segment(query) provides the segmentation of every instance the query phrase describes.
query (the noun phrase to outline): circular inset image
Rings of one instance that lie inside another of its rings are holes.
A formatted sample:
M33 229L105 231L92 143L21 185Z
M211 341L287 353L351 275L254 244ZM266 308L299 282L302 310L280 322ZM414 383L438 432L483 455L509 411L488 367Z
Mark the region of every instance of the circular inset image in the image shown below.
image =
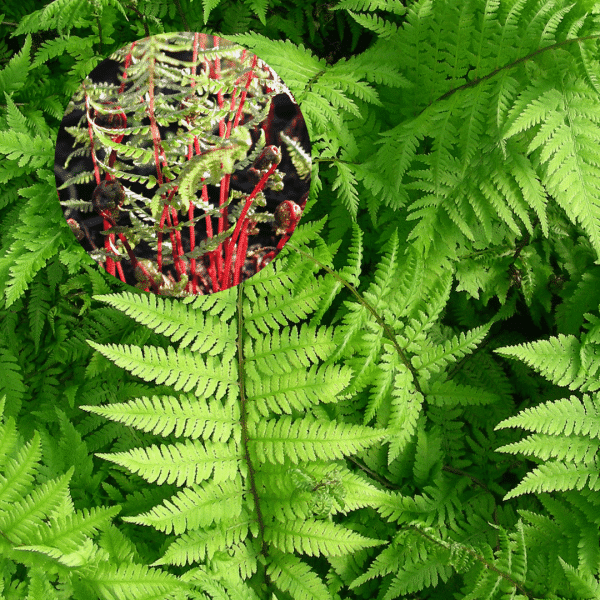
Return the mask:
M56 141L55 172L61 206L74 235L90 256L110 274L135 287L161 295L182 296L214 293L238 284L264 268L286 244L301 217L310 187L310 143L304 120L296 102L277 74L255 55L228 40L199 33L167 33L146 38L116 52L90 73L69 103Z

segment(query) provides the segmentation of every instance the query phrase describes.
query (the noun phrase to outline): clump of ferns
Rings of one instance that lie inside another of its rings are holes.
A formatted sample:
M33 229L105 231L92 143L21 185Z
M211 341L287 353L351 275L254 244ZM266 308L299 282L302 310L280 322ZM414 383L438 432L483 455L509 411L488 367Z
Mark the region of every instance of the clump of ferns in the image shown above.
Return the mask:
M78 240L87 240L90 256L116 277L141 289L163 295L180 296L211 293L234 286L266 266L283 247L299 222L307 195L299 203L284 198L269 212L265 190L283 191L285 173L278 168L282 157L281 147L271 143L272 99L277 94L290 92L268 66L246 50L218 37L197 34L165 34L138 41L110 56L124 65L117 84L86 80L71 101L67 114L79 109L82 114L78 126L65 128L75 138L75 148L64 165L77 156L90 156L93 169L71 177L59 188L93 182L96 186L89 200L84 198L60 202L66 210L97 214L96 223L101 220L103 243L96 245L83 220L67 219ZM301 180L310 174L310 158L295 138L282 133L278 140L283 142ZM246 191L231 188L232 177L244 169ZM272 240L279 235L278 243L264 244L265 239ZM250 243L259 233L263 243ZM274 232L267 238L265 224Z

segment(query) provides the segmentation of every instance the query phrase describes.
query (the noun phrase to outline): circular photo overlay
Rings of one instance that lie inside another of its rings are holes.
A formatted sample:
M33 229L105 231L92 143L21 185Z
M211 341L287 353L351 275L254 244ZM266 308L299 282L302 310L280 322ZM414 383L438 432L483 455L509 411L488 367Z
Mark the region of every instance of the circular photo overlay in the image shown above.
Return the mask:
M219 37L196 33L168 33L145 38L117 51L90 73L69 103L56 141L55 172L60 202L71 231L89 255L110 274L139 289L167 296L205 295L235 286L267 266L290 238L303 213L310 185L310 142L302 114L287 87L267 64L240 46Z

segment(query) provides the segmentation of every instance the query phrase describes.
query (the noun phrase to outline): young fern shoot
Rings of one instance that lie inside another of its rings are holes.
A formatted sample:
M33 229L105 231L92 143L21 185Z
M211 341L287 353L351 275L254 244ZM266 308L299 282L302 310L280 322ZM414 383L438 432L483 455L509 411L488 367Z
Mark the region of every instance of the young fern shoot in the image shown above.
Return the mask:
M296 104L293 121L279 137L273 131L273 101L279 96L291 97L286 87L273 70L245 49L224 39L203 34L173 33L148 37L114 53L110 58L123 66L116 82L101 81L97 73L88 77L71 101L67 113L80 112L78 125L64 128L76 140L63 168L82 155L89 157L84 168L66 181L58 190L89 183L93 190L82 189L80 197L60 202L71 227L92 258L124 282L160 295L183 296L214 293L233 286L255 274L273 259L292 233L302 213L301 200L309 190L310 151L302 147L301 138L307 139L304 122ZM95 242L83 218L87 212L95 213L88 225L102 225ZM283 228L279 214L295 206L292 217ZM283 148L266 142L276 139L286 142Z

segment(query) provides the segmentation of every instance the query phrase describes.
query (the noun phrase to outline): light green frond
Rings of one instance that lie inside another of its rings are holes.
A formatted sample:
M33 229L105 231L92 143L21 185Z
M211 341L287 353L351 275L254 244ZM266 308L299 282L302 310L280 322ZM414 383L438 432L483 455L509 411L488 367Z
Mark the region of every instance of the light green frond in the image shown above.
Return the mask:
M500 355L517 358L524 362L545 377L557 385L565 386L572 390L579 389L583 391L594 391L600 389L600 379L597 375L590 378L588 372L581 366L581 343L575 336L559 334L558 336L513 347L498 348L496 352Z
M443 344L439 344L433 349L414 356L411 361L415 369L420 371L437 372L446 365L457 360L474 351L488 333L491 324L478 327L468 332L464 332L450 340L446 340Z
M504 140L523 132L529 141L527 153L533 153L543 168L543 182L572 220L578 222L589 236L596 251L600 254L600 237L598 233L600 221L600 185L596 168L599 158L597 148L600 137L600 122L594 110L597 101L596 92L582 81L568 76L560 87L553 80L545 79L530 85L517 100L509 118Z
M436 552L430 552L427 557L423 560L412 562L407 562L397 574L393 577L385 595L383 596L384 600L391 600L405 594L410 594L427 587L434 586L447 582L453 573L453 569L448 563L448 553L445 549L441 549Z
M88 15L93 6L85 0L54 0L42 9L36 11L29 14L19 23L15 35L40 31L56 28L62 33L64 29L70 30L78 19L86 12Z
M277 420L263 420L251 423L251 434L250 448L260 462L266 461L283 464L288 458L295 464L302 461L339 459L346 455L355 453L370 446L385 437L386 433L368 427L313 420L309 418L293 419L284 415Z
M216 527L208 529L197 529L179 536L167 549L163 556L159 560L155 561L154 565L168 564L181 566L203 561L207 558L212 560L216 552L227 551L230 546L242 542L247 538L254 523L254 518L244 511L240 517L226 526Z
M273 296L263 296L258 298L254 305L245 299L243 308L244 318L244 323L250 335L256 338L262 337L265 333L282 325L286 326L289 322L296 323L305 318L317 309L320 298L318 284L312 283L301 292L293 297L288 294Z
M464 384L458 384L451 380L435 382L427 392L427 400L429 404L452 407L455 406L496 404L501 399L499 395L493 391Z
M160 531L177 535L190 531L237 519L242 513L242 498L243 490L239 479L220 482L209 481L202 485L185 488L159 506L155 506L152 510L135 517L124 517L124 520L141 525L151 526Z
M11 406L11 413L17 413L23 399L26 389L23 379L23 374L16 356L12 353L10 349L0 347L0 372L1 376L0 383L0 392L9 399Z
M35 528L42 524L43 520L63 503L69 494L68 485L73 473L72 467L69 472L63 476L46 482L33 490L26 496L12 503L10 511L0 515L0 529L16 544L25 543Z
M73 35L66 39L62 38L49 40L43 43L36 53L35 59L32 64L32 68L45 63L50 59L62 55L66 53L76 57L80 56L83 54L91 53L94 40L92 37L84 37Z
M7 486L5 486L4 482L6 478L7 461L8 463L7 457L11 456L17 444L18 438L16 424L13 418L5 418L2 414L4 410L4 404L6 400L6 394L0 400L0 415L2 415L4 419L4 423L0 423L0 466L4 473L1 485L2 492L0 494L7 492Z
M205 363L201 356L186 349L177 351L170 345L165 353L164 348L149 346L140 347L115 344L103 345L87 340L91 346L119 366L128 370L133 374L160 384L172 385L175 390L189 391L195 387L194 392L196 396L207 398L214 394L217 400L228 394L234 393L237 386L236 364L232 362L221 364L219 360L212 356L208 356Z
M307 368L316 363L329 357L335 348L332 332L324 328L319 329L305 324L298 328L286 328L280 331L274 331L272 336L253 341L248 337L244 351L247 358L246 363L250 373L254 374L256 379L260 379L259 372L266 375L289 373L296 369Z
M497 429L509 427L519 427L532 432L550 435L583 435L593 438L600 438L600 423L598 423L598 414L600 414L600 400L597 395L593 398L585 394L582 401L573 395L568 399L564 398L553 402L548 402L535 407L526 409L514 416L504 420L497 425Z
M591 598L600 593L600 584L597 579L583 568L581 567L578 569L568 563L560 557L558 559L564 571L565 575L575 594L582 598L587 597Z
M394 24L376 15L373 15L358 13L351 11L347 11L357 23L370 30L378 34L380 38L388 38L393 36L398 32L398 27Z
M247 395L251 405L256 407L260 414L267 416L272 412L278 414L284 413L291 414L297 410L302 410L319 403L332 403L337 401L336 396L349 384L351 377L351 371L348 367L336 365L319 366L313 365L307 370L303 369L296 369L288 373L275 374L267 378L249 368L249 377L247 383Z
M208 22L212 10L216 8L220 4L222 0L202 0L202 4L204 9L203 19L204 17L204 25Z
M86 542L86 538L105 528L120 511L120 507L97 507L89 509L84 509L74 514L54 516L34 530L31 537L28 541L28 545L36 545L55 546L66 551L74 551Z
M388 465L392 463L401 453L414 435L424 398L415 388L411 373L404 367L395 376L390 409L390 415L387 427L389 440Z
M232 436L239 421L239 407L235 404L224 405L213 399L203 400L192 395L182 395L178 397L170 396L137 397L126 403L115 403L102 407L81 405L80 408L131 427L166 437L172 435L193 439L202 438L206 440L225 442Z
M2 464L2 473L0 477L0 510L9 510L18 499L23 497L26 491L30 489L33 480L37 472L38 464L41 457L41 449L39 436L36 432L32 440L22 448L15 457L8 460L6 464ZM14 421L10 420L3 428L7 443L4 450L10 452L10 445L16 441L14 434Z
M273 523L265 529L265 537L266 541L280 551L290 553L299 552L312 556L337 556L362 549L379 545L385 542L374 539L370 539L332 522L324 521L299 520L282 523Z
M395 283L398 277L398 241L397 230L393 230L392 234L381 251L382 257L374 273L374 280L365 292L364 296L375 309L382 310L383 304L397 301L392 290Z
M512 490L503 497L505 501L526 493L538 493L565 490L580 490L587 488L596 491L600 489L599 475L600 463L596 460L587 464L577 464L554 461L540 466L529 472L521 482Z
M266 24L266 13L268 8L269 2L268 0L245 0L245 2L254 13L258 17L264 27ZM234 10L230 12L235 12Z
M150 568L146 565L127 562L120 565L104 562L97 566L85 570L82 579L99 597L109 599L126 598L130 600L141 600L153 598L171 598L183 593L188 586L177 577L163 570Z
M400 15L405 14L406 9L400 0L340 0L331 10L338 10L343 9L351 11L370 11L381 10Z
M198 310L195 305L189 308L180 302L175 301L152 294L133 294L128 291L121 294L101 295L93 297L105 302L133 318L138 322L151 328L156 332L168 336L174 342L179 342L179 349L188 347L191 352L207 352L212 355L221 354L227 347L230 351L236 342L235 330L218 315L212 315L205 311Z
M366 571L356 578L350 583L349 587L353 589L377 577L383 577L391 573L398 572L401 567L402 560L402 556L398 548L396 540L395 540L380 552L375 558Z
M27 35L22 48L20 52L12 57L8 63L0 72L0 94L4 99L4 93L11 94L22 88L27 78L28 71L31 67L30 58L30 53L32 41L31 36Z
M358 288L360 284L359 275L360 277L363 257L363 233L359 226L354 223L352 225L352 237L350 247L348 251L347 264L338 272L345 280L356 288Z
M304 151L299 142L294 139L289 137L282 131L279 135L281 139L285 144L293 164L294 168L295 168L300 179L305 179L310 175L312 168L312 161L310 155Z
M540 434L530 435L524 440L496 448L498 451L537 457L543 460L554 459L561 461L587 464L600 452L600 440L569 435L559 436Z
M230 40L240 43L260 56L281 78L286 84L298 102L302 104L302 93L311 79L316 78L326 65L325 61L314 56L312 52L301 44L297 45L288 40L284 41L278 40L271 40L261 35L254 33L248 33L240 35L229 36ZM305 108L304 103L302 105L303 113Z
M374 346L370 355L360 357L356 362L363 362L377 364L377 369L373 368L368 371L370 376L367 381L371 384L369 402L365 411L363 422L366 424L371 421L384 402L390 399L395 378L405 369L398 354L387 345L382 353L380 346Z
M352 170L346 165L339 161L335 161L335 166L337 170L337 176L332 186L332 190L337 190L339 187L339 195L344 205L354 220L356 218L359 202L358 192L356 188L357 184Z
M326 586L310 566L294 555L288 554L284 554L276 550L271 550L269 558L269 564L267 568L267 574L283 592L289 592L294 599L301 600L329 600L331 597Z
M238 464L241 457L239 449L235 443L229 443L213 442L205 447L199 441L187 441L186 443L166 444L159 446L154 445L146 448L135 448L127 452L121 452L110 454L97 453L98 456L122 466L133 472L138 474L150 483L173 483L178 486L191 485L205 480L213 476L215 482L225 481L237 477Z

